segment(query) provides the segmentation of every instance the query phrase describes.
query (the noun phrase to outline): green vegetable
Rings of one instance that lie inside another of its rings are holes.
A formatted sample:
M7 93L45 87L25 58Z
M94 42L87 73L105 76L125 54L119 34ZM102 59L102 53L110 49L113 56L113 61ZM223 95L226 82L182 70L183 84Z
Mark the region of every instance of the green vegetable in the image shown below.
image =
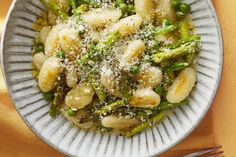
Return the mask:
M120 34L119 31L115 31L117 32L114 32L107 36L105 40L101 42L96 45L95 50L103 51L104 50L108 48L116 41L120 38Z
M179 62L181 63L175 63L165 68L166 71L176 71L181 70L189 66L189 63L183 62Z
M126 0L116 0L116 2L118 5L126 2L124 1Z
M75 109L69 108L67 111L68 116L72 117L76 116L77 112L77 110Z
M61 59L65 59L65 55L64 51L60 50L56 53L56 57Z
M156 36L165 34L173 31L177 29L179 27L176 25L169 25L160 29L156 29L155 32L155 34Z
M161 96L162 96L164 91L164 88L161 84L157 86L154 90L155 92Z
M190 33L188 21L184 20L185 21L180 22L180 35L182 41L183 39L183 41L188 39L190 35Z
M176 77L174 72L172 71L167 71L167 74L171 80L171 82L174 81L174 80Z
M187 64L191 64L194 60L196 55L197 54L194 53L186 55L186 61L189 63Z
M137 65L132 65L130 69L130 72L133 74L138 74L140 71L140 67Z
M104 91L101 86L99 87L98 88L95 84L94 88L95 86L95 92L97 95L100 101L105 101L107 96L105 92Z
M164 28L171 25L171 21L167 20L169 19L164 19L162 22L162 27Z
M179 47L168 51L166 52L159 52L153 55L152 57L152 61L156 63L159 63L166 60L171 59L176 57L181 56L192 53L196 52L199 48L199 43L197 42L188 42L190 43L183 44Z
M181 3L180 6L180 8L179 8L181 12L186 14L190 12L191 8L189 4L185 3Z
M36 37L34 40L34 44L35 46L39 45L43 45L43 44L39 38L40 37Z
M64 20L68 19L69 15L68 17L67 13L62 10L56 2L52 1L45 0L41 0L42 3L44 4L52 11L63 20Z
M121 3L120 5L119 3L119 8L120 8L123 14L124 14L128 11L128 7L126 3Z
M135 13L135 9L134 5L130 4L128 4L128 8L127 9L129 14L134 14Z
M194 36L189 36L188 38L181 40L179 40L173 44L167 46L159 49L160 50L173 49L178 47L182 45L183 44L190 42L199 42L201 39L202 38L198 35L192 35Z
M163 85L165 89L166 92L172 83L172 81L173 81L167 73L168 72L164 72L163 81L164 82ZM164 92L164 94L165 94L165 93Z
M60 111L62 104L64 104L65 97L67 92L68 92L68 89L66 88L65 75L63 74L61 74L59 75L60 79L58 82L57 88L55 89L53 102L51 104L50 108L49 113L51 117L56 117L56 116Z
M119 108L124 106L125 104L124 100L117 100L117 101L112 103L108 105L103 107L95 112L95 114L100 115L106 115L111 112Z
M171 3L172 7L176 10L179 10L181 4L181 0L172 0Z
M54 99L54 92L50 91L51 92L47 92L43 93L43 95L44 99L50 102L51 101Z
M88 5L84 4L82 5L80 5L76 10L77 13L82 13L88 10Z
M77 8L78 0L70 0L70 4L72 8L72 10L78 9Z
M157 115L150 119L148 121L138 125L129 131L125 134L127 138L128 137L132 137L132 136L141 132L145 129L151 127L149 126L153 126L153 125L158 123L164 118L165 114L164 110L163 112L158 113Z
M185 100L179 103L171 103L167 101L163 102L162 102L156 107L153 109L156 110L157 112L160 111L158 112L162 111L165 111L173 109L178 107L184 105L188 104L190 102L187 100Z
M91 72L89 75L89 79L88 77L89 80L92 84L95 90L95 92L98 97L100 101L105 101L107 96L101 84L96 80L95 75L97 75L93 73L95 72Z
M98 8L100 5L98 1L96 0L90 0L89 5L95 8Z
M45 51L44 45L43 44L40 44L36 45L34 49L36 53L43 52Z

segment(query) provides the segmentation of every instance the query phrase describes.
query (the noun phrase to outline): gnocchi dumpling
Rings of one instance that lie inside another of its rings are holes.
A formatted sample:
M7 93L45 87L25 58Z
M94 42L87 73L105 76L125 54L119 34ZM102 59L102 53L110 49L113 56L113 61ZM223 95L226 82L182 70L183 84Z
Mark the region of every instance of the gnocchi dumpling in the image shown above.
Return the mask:
M121 62L124 62L124 64L127 63L131 63L129 62L136 60L134 59L138 59L138 58L143 52L146 48L144 42L141 40L134 40L130 42L127 47L122 57Z
M74 65L70 65L66 67L66 82L67 86L72 88L72 87L76 86L78 81L78 77L76 69Z
M101 70L101 76L100 78L101 84L110 94L115 96L119 98L122 98L123 97L120 91L119 90L119 86L117 82L116 80L115 82L115 77L114 73L111 69L106 66L104 66Z
M60 59L59 59L55 57L49 57L44 63L39 73L39 77L38 80L40 89L44 92L48 92L52 90L56 87L57 77L60 72Z
M69 55L75 54L79 49L79 43L80 39L77 32L73 29L72 29L65 28L61 30L58 35L59 39L59 43L63 51Z
M140 84L144 87L149 87L154 88L159 84L160 84L163 78L163 75L161 69L157 67L152 66L149 64L143 64L140 69L140 73L137 75L137 79Z
M33 56L33 60L32 60L34 68L37 68L35 69L39 71L42 67L44 63L47 58L44 54L45 53L40 52L42 53L37 53Z
M93 97L95 93L95 91L92 85L93 84L87 83L81 83L71 89L67 94L65 98L65 103L68 107L77 108L75 109L80 109L84 108L84 107L92 102Z
M59 37L58 35L60 31L61 30L63 29L63 25L59 24L59 25L54 26L49 33L45 42L45 53L47 57L49 57L53 56L54 53L59 46Z
M130 102L129 102L131 106L135 107L146 108L153 108L160 104L161 99L159 95L150 88L143 88L136 90L133 94L133 95L130 100Z
M169 102L174 103L179 103L188 97L193 88L195 84L197 79L196 72L193 68L187 68L183 70L182 70L175 80L174 81L170 88L168 90L166 98Z
M154 0L134 0L135 8L136 13L140 15L143 19L147 21L151 21L153 19L154 15Z
M117 117L119 116L110 115L105 117L101 120L101 122L104 127L116 129L121 130L125 130L135 126L136 125L140 123L140 121L138 119L129 117L130 116Z
M82 18L85 23L93 27L102 27L118 21L122 15L122 12L120 10L114 9L107 9L97 8L99 9L95 9L88 12L83 15Z
M138 30L139 30L140 27L143 21L142 17L140 15L136 14L136 15L129 16L125 18L121 19L121 20L114 24L109 28L108 33L111 33L119 31L119 32L122 37L130 35L134 33Z
M43 27L39 33L39 37L41 42L44 44L45 44L47 37L51 29L51 26L47 26Z
M157 16L160 16L157 18L165 18L172 21L175 20L175 12L171 4L171 0L159 0L158 3L156 10L161 14Z

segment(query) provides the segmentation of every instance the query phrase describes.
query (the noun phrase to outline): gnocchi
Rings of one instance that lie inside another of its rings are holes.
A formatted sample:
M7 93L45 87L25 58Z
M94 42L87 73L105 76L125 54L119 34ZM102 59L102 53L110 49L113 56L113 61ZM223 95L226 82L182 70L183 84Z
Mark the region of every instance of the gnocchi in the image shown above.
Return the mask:
M169 89L167 93L166 99L170 102L173 103L179 103L188 97L194 86L196 82L196 73L194 69L192 68L187 68L183 70L182 70Z
M131 41L128 45L122 57L121 62L123 62L123 64L127 63L131 63L130 62L138 59L138 58L143 52L146 48L144 42L141 40L133 40L135 41Z
M45 42L45 53L47 57L49 57L53 56L53 55L58 47L59 47L59 37L58 35L60 31L61 30L63 29L63 25L59 25L61 24L54 26L48 34L47 38Z
M65 104L69 107L70 107L74 108L79 109L83 108L91 102L95 93L94 89L92 85L93 84L87 83L81 83L71 89L68 93L65 98Z
M46 26L44 27L43 27L39 33L39 37L41 42L44 44L45 44L47 37L51 29L51 27L50 26Z
M48 92L52 90L56 87L57 77L60 72L60 59L53 57L48 57L50 58L46 59L39 73L39 77L38 80L40 89L44 92Z
M82 18L85 23L93 27L102 27L118 21L122 15L121 11L120 10L110 9L105 9L97 8L99 9L95 9L84 14Z
M102 119L101 122L104 127L117 129L120 130L129 129L129 128L134 126L140 123L139 120L138 120L134 118L130 118L129 116L119 117L111 115L109 116L107 116Z
M45 61L47 58L44 54L45 53L36 53L33 57L33 65L36 69L37 70L39 71L43 65Z
M171 5L171 0L159 0L158 3L157 7L156 9L158 13L159 11L158 19L162 19L165 18L169 20L174 21L175 19L175 12Z
M66 70L66 82L67 86L72 88L77 85L78 79L78 77L76 69L74 65L71 65L67 67Z
M161 69L157 67L151 66L149 64L145 64L141 66L141 68L140 72L137 76L138 82L144 87L149 87L154 88L159 84L160 84L163 78L163 75Z
M141 16L137 14L138 15L133 15L122 19L116 23L112 25L111 26L108 30L109 33L113 32L117 32L117 31L119 32L121 36L126 36L130 35L134 33L138 30L139 30L141 25L143 21L142 17Z
M100 78L101 84L110 94L115 96L119 98L122 98L123 97L120 91L119 90L119 86L115 80L115 76L112 70L109 68L105 66L104 66L101 72L101 76Z
M59 43L62 49L66 54L74 56L78 50L79 52L79 43L80 39L77 32L73 29L72 29L65 28L61 30L58 34L59 39Z
M153 19L154 15L154 0L134 0L135 8L136 13L140 15L141 17L147 21L151 21Z
M161 97L150 88L142 88L140 89L139 89L134 92L132 97L131 98L130 102L129 102L131 106L135 107L146 108L153 108L160 104L161 99L159 98Z

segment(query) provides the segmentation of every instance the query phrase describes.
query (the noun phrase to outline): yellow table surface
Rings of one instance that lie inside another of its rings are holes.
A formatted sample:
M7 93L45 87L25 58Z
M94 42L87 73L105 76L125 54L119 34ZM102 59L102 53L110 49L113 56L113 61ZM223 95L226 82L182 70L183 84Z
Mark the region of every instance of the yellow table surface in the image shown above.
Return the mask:
M222 78L219 90L215 99L213 105L205 118L194 132L183 141L169 151L161 155L163 157L178 157L189 152L202 148L217 145L223 145L224 155L228 157L235 157L236 155L235 145L236 137L236 106L234 96L236 96L236 37L236 0L230 0L224 1L222 0L214 0L214 4L216 8L222 29L224 38L224 65ZM0 73L0 157L10 157L14 156L19 157L62 157L65 156L43 142L36 136L32 132L24 123L16 112L12 104L4 86L3 80ZM0 0L0 31L1 33L2 22L5 16L11 2L11 0Z

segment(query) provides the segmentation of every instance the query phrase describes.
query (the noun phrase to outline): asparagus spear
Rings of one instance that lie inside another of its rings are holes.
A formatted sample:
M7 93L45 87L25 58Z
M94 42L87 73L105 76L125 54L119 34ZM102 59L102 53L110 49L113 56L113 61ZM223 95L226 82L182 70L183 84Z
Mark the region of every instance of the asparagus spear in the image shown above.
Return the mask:
M102 101L106 100L106 96L107 96L103 89L102 85L96 81L94 73L90 73L89 78L88 78L94 87L95 91L95 92L97 95L100 101Z
M189 63L183 62L179 62L181 63L174 63L174 64L169 66L164 69L167 71L176 71L181 70L189 66Z
M40 1L44 4L58 16L62 19L64 20L68 19L69 16L66 14L67 13L63 11L58 5L58 4L53 1L42 0Z
M159 112L162 111L170 110L178 107L179 106L184 105L189 103L189 101L187 100L185 100L179 103L171 103L167 101L165 101L160 104L156 107L153 109Z
M72 10L76 10L77 8L78 0L70 0L70 4L72 8Z
M67 92L66 89L65 76L64 74L60 74L60 78L61 78L59 82L58 83L56 90L54 92L54 98L52 104L51 104L49 112L50 116L55 117L59 112L61 107L64 102L65 96Z
M120 38L119 31L115 31L117 32L111 33L111 34L107 36L105 40L97 44L96 47L97 50L102 51L108 48L116 41Z
M142 123L143 124L138 125L125 134L127 136L125 137L130 137L136 134L141 132L145 129L153 125L158 123L159 122L163 119L165 115L165 111L163 111L161 112L146 122Z
M186 100L183 101L179 103L174 103L176 104L168 102L167 101L163 102L160 104L155 108L152 110L155 110L158 114L153 117L146 122L142 123L143 124L138 125L132 129L128 132L126 133L126 137L130 137L138 133L139 133L147 128L156 124L162 120L165 116L166 111L176 108L179 106L186 104L190 101Z
M188 54L193 53L197 50L199 46L198 42L190 42L188 43L182 44L181 46L175 49L170 50L166 52L159 52L153 55L152 57L152 61L156 63L159 63L166 60L171 59L176 57L181 56Z
M177 29L179 27L176 25L170 25L166 26L160 29L156 29L155 34L156 36L168 33L169 32L171 32Z
M170 49L173 49L178 47L182 44L184 44L190 42L195 42L193 41L198 42L199 42L201 38L199 35L191 35L193 36L189 36L189 37L185 39L181 39L176 42L173 44L172 44L158 50Z
M164 92L164 89L163 84L162 86L161 84L157 86L154 90L158 95L162 96Z
M181 40L185 40L189 38L190 35L189 26L188 22L185 20L184 20L180 22L180 34Z
M99 110L96 111L95 114L100 115L105 115L116 109L121 107L125 105L125 104L124 100L118 100L114 102L106 106L105 106Z
M190 32L189 25L187 21L188 20L182 20L184 21L180 22L180 31L181 41L197 40L200 40L200 36L196 35L192 36L190 36ZM190 53L192 54L187 54L186 57L188 63L191 64L193 61L196 55L195 53Z

